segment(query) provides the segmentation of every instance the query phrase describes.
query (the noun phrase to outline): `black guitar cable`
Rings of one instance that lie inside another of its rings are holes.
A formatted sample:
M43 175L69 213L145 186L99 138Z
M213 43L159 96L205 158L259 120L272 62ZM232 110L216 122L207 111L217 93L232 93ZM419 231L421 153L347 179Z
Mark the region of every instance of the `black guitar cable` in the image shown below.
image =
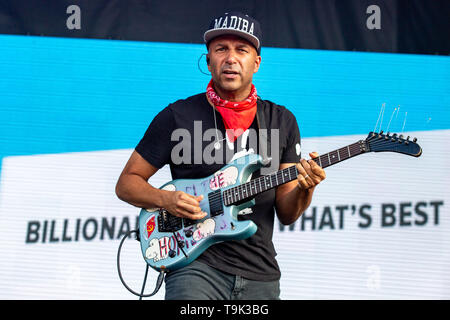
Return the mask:
M159 290L164 280L165 276L165 271L160 271L156 284L154 291L152 293L144 295L144 291L148 273L149 266L150 265L146 264L146 269L142 288L140 293L133 291L125 282L122 276L120 268L120 254L122 246L126 238L130 236L132 233L136 233L136 239L140 241L139 236L139 229L135 230L132 230L126 233L122 239L119 245L117 256L117 266L119 277L122 283L128 291L135 295L139 296L139 300L142 300L143 297L150 297L156 294Z

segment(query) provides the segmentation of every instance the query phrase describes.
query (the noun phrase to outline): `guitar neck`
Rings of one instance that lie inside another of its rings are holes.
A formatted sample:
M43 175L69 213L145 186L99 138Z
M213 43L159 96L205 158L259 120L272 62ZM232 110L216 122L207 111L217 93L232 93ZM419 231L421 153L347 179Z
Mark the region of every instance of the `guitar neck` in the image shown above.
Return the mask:
M225 190L222 197L226 206L232 205L252 198L259 194L296 179L299 173L295 165L278 171L272 174L261 176L248 182L232 188ZM325 168L368 151L364 140L360 140L360 141L322 155L313 159L320 167Z

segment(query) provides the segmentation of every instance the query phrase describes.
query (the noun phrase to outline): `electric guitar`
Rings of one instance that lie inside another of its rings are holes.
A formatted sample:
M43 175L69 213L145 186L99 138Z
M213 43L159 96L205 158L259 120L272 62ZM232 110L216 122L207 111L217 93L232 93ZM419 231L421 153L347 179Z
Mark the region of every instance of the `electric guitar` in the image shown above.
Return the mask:
M298 174L296 166L292 166L268 175L264 175L248 181L251 174L263 166L263 158L255 153L234 160L212 175L201 179L182 179L174 180L163 185L161 189L173 191L180 190L192 195L198 196L203 195L204 199L200 204L201 210L208 214L204 219L194 220L173 216L165 208L141 209L139 217L139 237L144 260L154 269L160 271L172 271L187 265L193 261L204 251L213 244L224 241L245 239L253 235L258 227L250 220L238 221L237 217L239 211L254 205L254 197L263 192L296 179ZM417 157L422 154L422 149L416 142L416 137L411 142L408 137L386 134L370 132L367 138L313 159L318 165L324 168L361 154L369 152L394 152Z

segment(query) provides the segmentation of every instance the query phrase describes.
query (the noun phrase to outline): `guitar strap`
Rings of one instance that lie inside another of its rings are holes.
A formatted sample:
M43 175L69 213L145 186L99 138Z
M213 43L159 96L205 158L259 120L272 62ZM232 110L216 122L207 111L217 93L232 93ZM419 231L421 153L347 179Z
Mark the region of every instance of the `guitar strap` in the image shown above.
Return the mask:
M258 96L257 103L257 111L256 116L259 134L259 152L263 159L263 166L269 166L272 159L268 154L268 150L271 150L271 144L270 139L268 135L268 130L264 114L264 102Z

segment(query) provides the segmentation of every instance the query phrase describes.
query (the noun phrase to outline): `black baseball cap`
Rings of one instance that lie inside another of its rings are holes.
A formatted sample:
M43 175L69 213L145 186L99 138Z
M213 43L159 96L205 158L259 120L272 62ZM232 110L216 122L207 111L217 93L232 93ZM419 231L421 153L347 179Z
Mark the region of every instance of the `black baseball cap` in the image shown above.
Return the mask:
M256 49L259 56L261 52L261 44L262 34L259 22L253 18L240 12L229 12L231 13L226 13L212 20L208 30L204 34L204 40L207 46L212 39L218 36L230 34L238 36L250 42Z

